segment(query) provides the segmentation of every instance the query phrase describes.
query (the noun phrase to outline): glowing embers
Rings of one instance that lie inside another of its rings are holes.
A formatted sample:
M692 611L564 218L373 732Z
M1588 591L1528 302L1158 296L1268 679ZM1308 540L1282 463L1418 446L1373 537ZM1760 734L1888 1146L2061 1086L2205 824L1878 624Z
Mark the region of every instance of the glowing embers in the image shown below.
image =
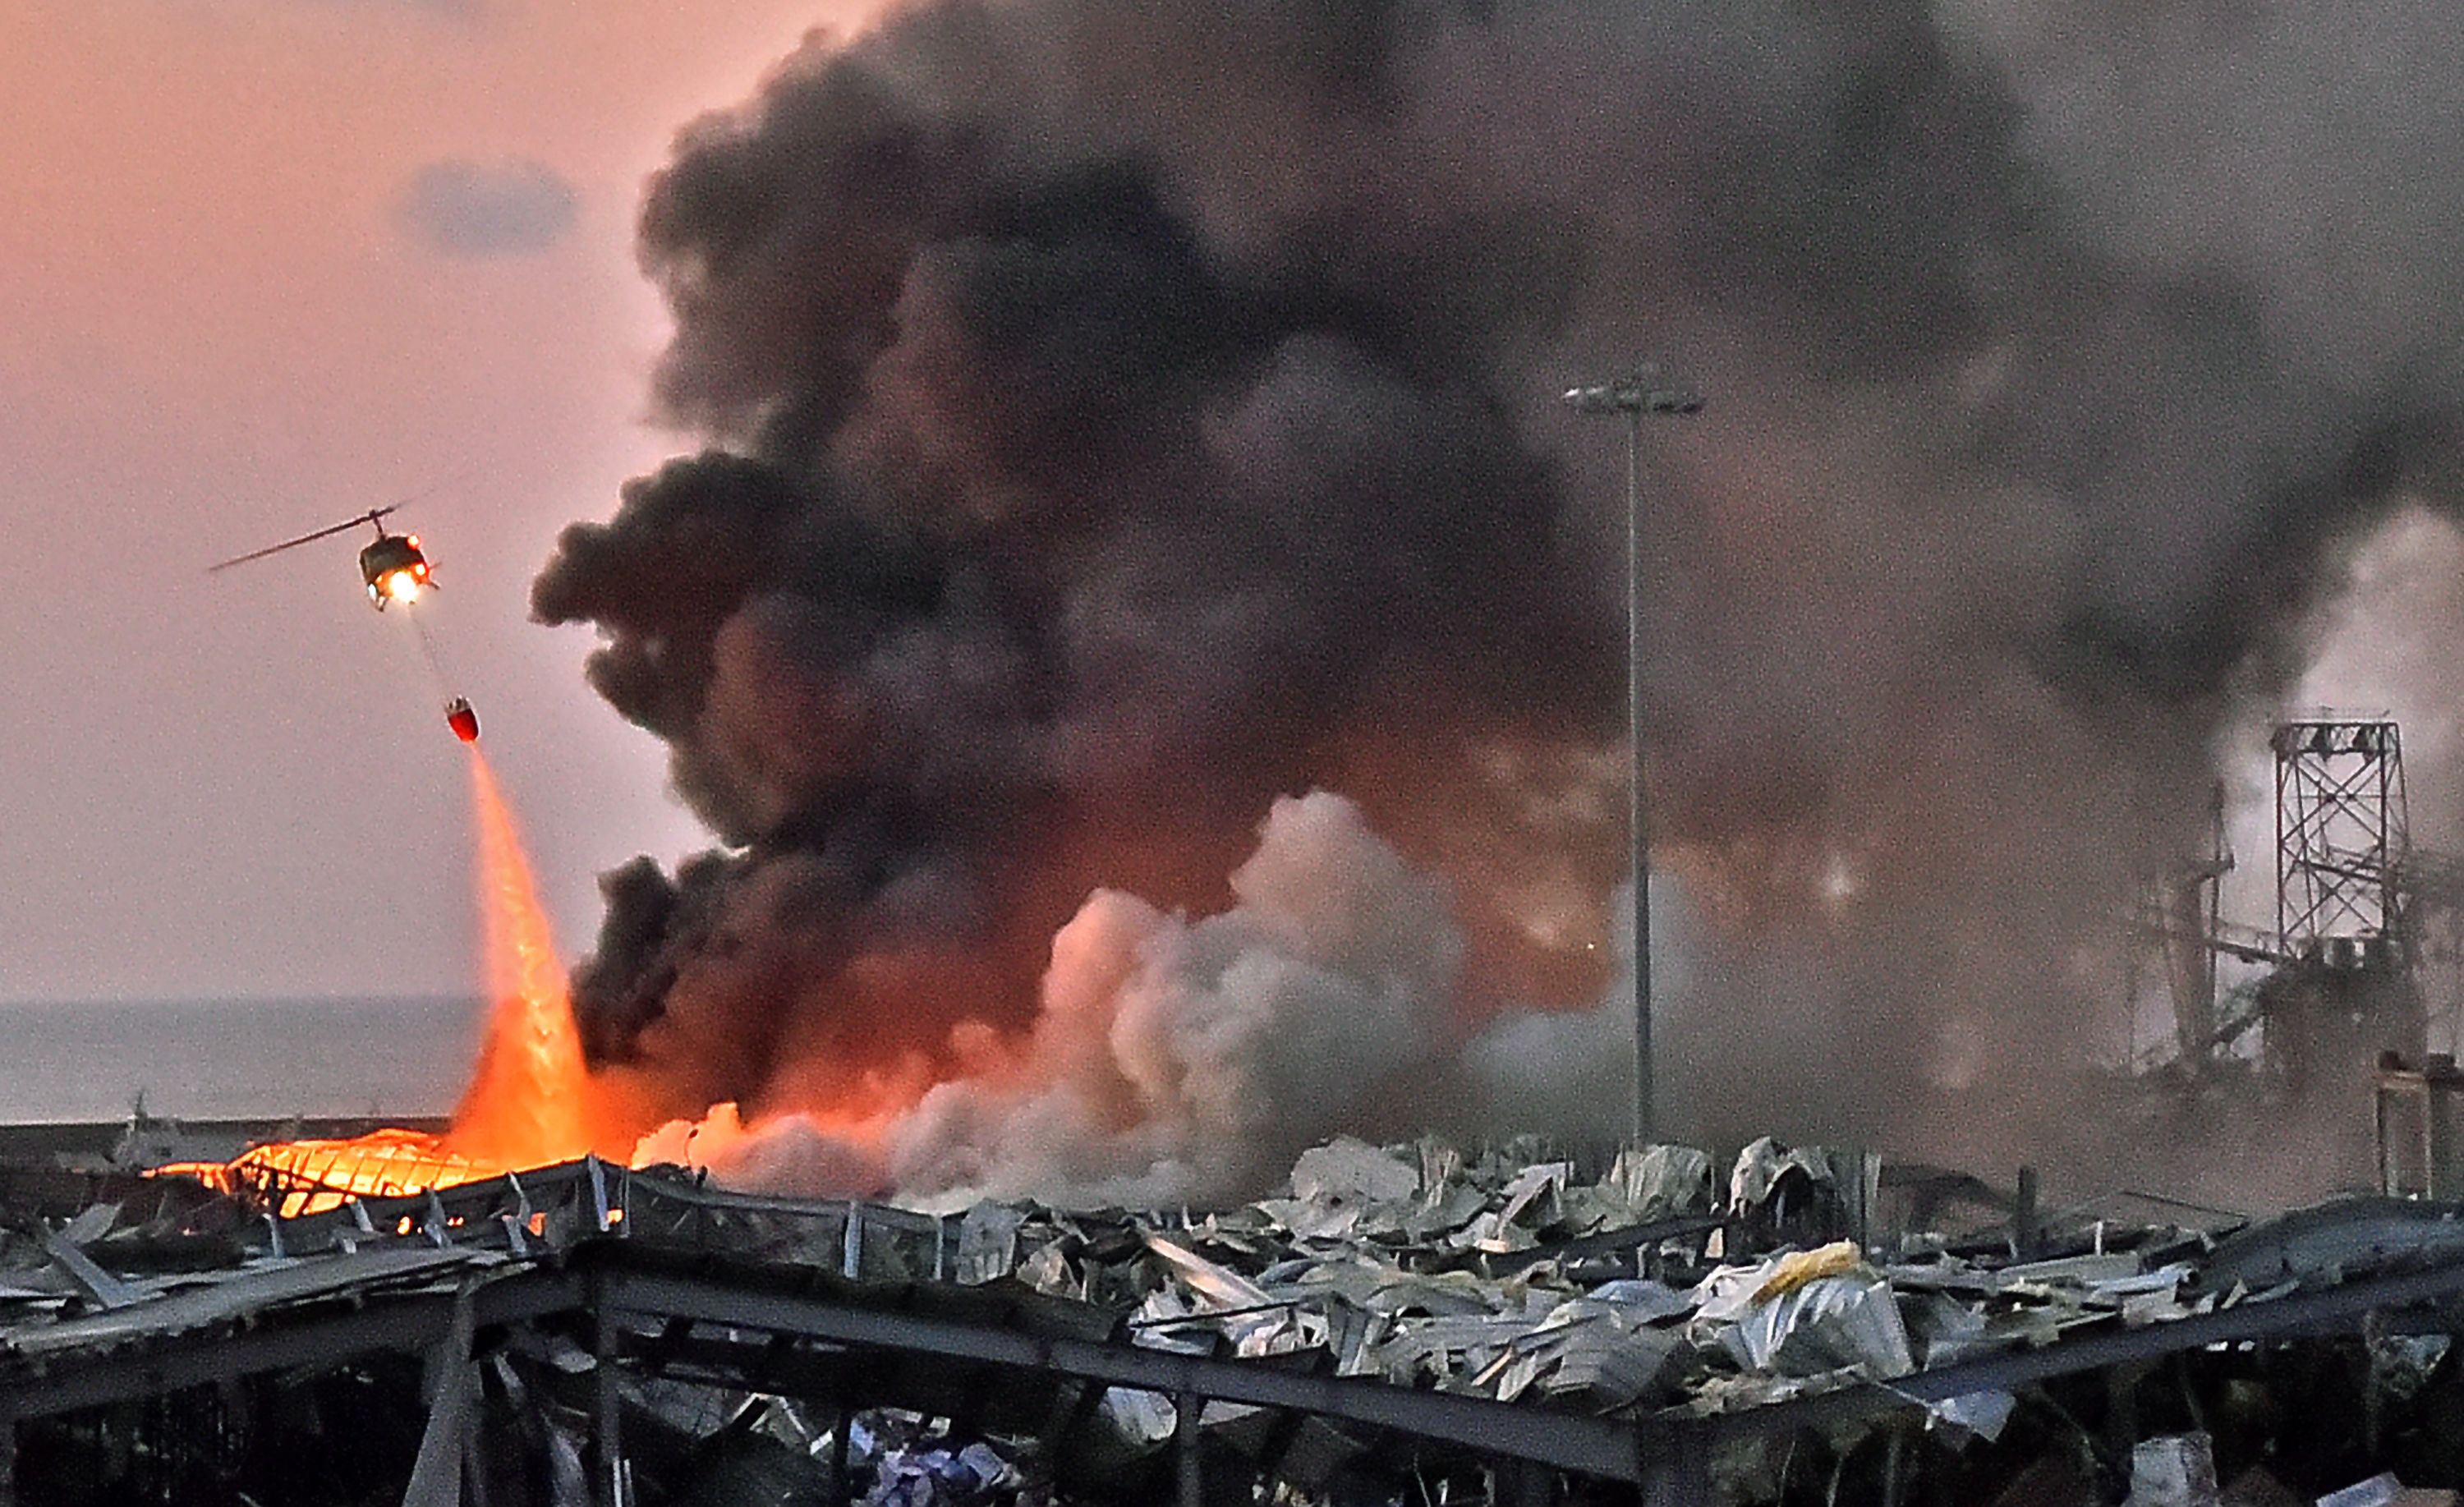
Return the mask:
M254 1147L220 1169L222 1184L233 1191L251 1193L268 1209L287 1218L339 1208L347 1198L398 1196L449 1187L497 1174L503 1170L448 1149L439 1136L407 1129L382 1129L352 1140L306 1140L270 1144Z

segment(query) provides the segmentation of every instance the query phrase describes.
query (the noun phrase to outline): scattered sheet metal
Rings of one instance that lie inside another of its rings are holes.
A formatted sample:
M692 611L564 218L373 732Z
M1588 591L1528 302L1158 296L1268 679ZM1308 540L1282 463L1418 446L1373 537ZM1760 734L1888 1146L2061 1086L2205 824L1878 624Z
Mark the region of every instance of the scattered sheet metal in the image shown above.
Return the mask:
M2211 1440L2204 1434L2164 1436L2141 1441L2134 1447L2131 1458L2131 1489L2124 1507L2218 1507L2219 1494Z
M1744 1148L1720 1183L1710 1155L1685 1147L1629 1147L1595 1168L1533 1141L1466 1152L1433 1140L1385 1147L1343 1137L1303 1153L1274 1196L1201 1215L981 1208L967 1214L960 1248L1000 1244L1027 1286L1116 1308L1141 1345L1251 1358L1318 1354L1330 1373L1586 1411L1732 1411L1847 1387L1884 1387L1923 1369L2061 1343L2072 1334L2169 1323L2223 1304L2272 1297L2246 1284L2220 1294L2195 1234L2171 1226L2035 1228L2030 1260L2015 1260L2016 1240L1979 1245L1907 1231L1869 1251L1845 1238L1844 1168L1867 1178L1873 1159L1762 1139ZM2382 1261L2443 1250L2454 1225L2432 1214L2382 1209L2296 1222L2271 1244L2264 1226L2237 1237L2235 1274L2275 1278L2278 1292L2333 1277L2365 1250ZM1929 1421L1989 1442L2000 1437L2018 1401L2010 1390L1985 1389L1928 1404ZM1100 1410L1123 1443L1155 1447L1172 1435L1172 1411L1157 1400L1121 1392ZM1667 1251L1606 1238L1676 1217L1725 1219L1725 1240L1706 1246L1699 1225ZM2390 1343L2378 1365L2393 1388L2439 1365L2441 1349Z
M385 1288L451 1287L504 1264L549 1258L576 1239L608 1236L756 1255L877 1281L1008 1282L1092 1305L1091 1320L1142 1347L1263 1362L1583 1414L1727 1413L1853 1388L1888 1390L1917 1373L2331 1286L2362 1273L2464 1259L2464 1222L2436 1208L2356 1199L2254 1225L2219 1242L2171 1225L2041 1224L2021 1240L1860 1231L1840 1196L1847 1170L1867 1181L1872 1160L1764 1139L1726 1165L1689 1147L1630 1147L1603 1161L1533 1141L1465 1150L1433 1140L1385 1147L1341 1138L1304 1153L1272 1197L1209 1212L1061 1211L1031 1204L983 1204L945 1218L859 1205L772 1200L587 1163L404 1201L363 1200L311 1218L273 1221L225 1198L159 1205L122 1195L13 1218L0 1198L0 1366L131 1344ZM877 1421L847 1441L856 1489L880 1507L965 1507L1016 1499L1029 1472L997 1441L928 1436ZM2365 1348L2371 1390L2392 1400L2451 1384L2448 1335L2371 1331ZM1180 1420L1171 1398L1119 1387L1089 1394L1082 1420L1129 1454L1167 1449ZM2175 1439L2132 1460L2134 1503L2222 1501L2195 1446ZM2019 1399L1989 1387L1928 1403L1923 1420L1969 1442L2001 1439ZM1332 1469L1363 1443L1320 1421L1270 1448ZM506 1344L535 1374L583 1379L596 1363L569 1342L542 1353L536 1336ZM1212 1404L1199 1416L1208 1434L1250 1426L1249 1409ZM827 1419L796 1448L840 1448ZM711 1422L668 1418L683 1433L714 1438ZM778 1463L746 1446L747 1479Z
M1916 1368L1909 1337L1888 1279L1863 1263L1860 1251L1843 1240L1808 1252L1786 1253L1749 1267L1727 1267L1711 1274L1696 1290L1700 1301L1691 1326L1699 1336L1725 1348L1742 1369L1802 1378L1849 1369L1875 1381L1906 1375Z
M2390 1471L2316 1498L2316 1507L2454 1507L2458 1493L2449 1488L2409 1488Z

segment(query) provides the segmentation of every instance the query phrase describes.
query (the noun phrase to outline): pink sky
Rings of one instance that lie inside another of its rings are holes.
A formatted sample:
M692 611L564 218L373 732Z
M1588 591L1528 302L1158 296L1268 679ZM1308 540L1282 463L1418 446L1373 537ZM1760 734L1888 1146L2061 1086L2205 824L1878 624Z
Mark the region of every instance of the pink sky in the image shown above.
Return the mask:
M619 721L582 683L588 635L527 622L526 586L563 523L608 513L619 482L684 446L641 417L664 318L633 266L630 226L641 184L685 120L741 98L810 26L850 24L872 0L13 0L0 11L0 609L14 707L0 766L0 999L471 991L476 978L465 774L407 630L367 610L344 541L208 579L203 564L471 472L401 515L428 542L444 588L428 619L522 817L567 954L586 949L597 921L596 872L642 850L671 858L701 838L664 788L662 749ZM423 167L540 164L572 189L570 224L495 255L453 254L421 237L404 208Z

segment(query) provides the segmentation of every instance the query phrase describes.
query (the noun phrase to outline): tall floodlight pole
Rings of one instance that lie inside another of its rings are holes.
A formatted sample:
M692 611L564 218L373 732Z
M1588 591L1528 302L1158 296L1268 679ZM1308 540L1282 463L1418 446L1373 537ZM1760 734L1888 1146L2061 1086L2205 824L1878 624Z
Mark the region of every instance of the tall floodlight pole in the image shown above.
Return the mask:
M1704 406L1699 394L1666 382L1655 366L1643 362L1627 374L1597 384L1573 387L1563 394L1564 402L1583 413L1622 415L1626 421L1627 622L1628 696L1630 754L1629 796L1635 979L1635 1096L1633 1131L1638 1144L1652 1141L1656 1129L1649 901L1650 891L1649 835L1644 769L1644 663L1642 649L1642 550L1639 470L1642 421L1646 415L1693 414Z

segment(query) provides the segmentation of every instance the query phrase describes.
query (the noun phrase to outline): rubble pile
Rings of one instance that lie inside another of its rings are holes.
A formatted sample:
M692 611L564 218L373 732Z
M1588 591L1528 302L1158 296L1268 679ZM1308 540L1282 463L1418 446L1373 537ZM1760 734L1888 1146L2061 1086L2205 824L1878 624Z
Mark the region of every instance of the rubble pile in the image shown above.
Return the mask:
M1709 1155L1672 1145L1621 1150L1596 1178L1577 1177L1573 1160L1521 1161L1510 1146L1472 1159L1434 1140L1387 1149L1342 1138L1302 1154L1283 1193L1228 1212L1164 1216L984 1205L967 1212L961 1231L961 1272L1007 1271L1035 1289L1125 1311L1138 1344L1252 1358L1319 1351L1334 1374L1595 1412L1669 1405L1705 1412L1742 1409L1838 1387L1881 1381L2006 1345L2053 1343L2071 1329L2117 1319L2139 1324L2213 1308L2221 1295L2187 1293L2199 1235L2168 1226L2103 1229L2088 1254L2035 1262L1949 1250L1937 1235L1911 1238L1907 1259L1873 1258L1852 1239L1815 1239L1838 1228L1849 1202L1831 1153L1759 1141L1740 1154L1719 1196ZM1991 1437L2010 1399L1960 1399L1936 1413Z
M1599 1178L1578 1180L1572 1160L1527 1162L1496 1150L1473 1160L1436 1141L1390 1151L1343 1138L1302 1154L1284 1194L1230 1211L1169 1217L979 1205L962 1222L961 1271L1004 1269L1036 1290L1125 1310L1134 1343L1157 1348L1254 1357L1323 1351L1336 1375L1375 1375L1397 1385L1607 1409L1669 1395L1689 1347L1668 1321L1694 1309L1688 1295L1647 1273L1693 1269L1719 1229L1709 1157L1687 1147L1661 1147L1618 1156Z
M1052 1507L1056 1500L1051 1460L1034 1438L959 1438L941 1421L894 1408L854 1410L841 1418L787 1399L718 1395L706 1388L655 1383L627 1388L626 1403L635 1435L636 1495L721 1507L743 1503L801 1503L844 1500L851 1507ZM584 1415L574 1411L559 1419L558 1453L579 1461L588 1452Z
M1683 1147L1566 1149L1526 1141L1478 1149L1337 1140L1305 1153L1273 1196L1218 1211L1091 1211L995 1203L945 1213L723 1190L684 1171L581 1163L293 1216L292 1187L264 1199L174 1176L0 1165L0 1404L5 1476L25 1501L451 1502L454 1478L489 1503L1041 1507L1184 1500L1354 1507L1650 1499L1695 1503L1961 1502L2157 1507L2319 1501L2434 1503L2464 1475L2464 1365L2452 1353L2464 1305L2464 1219L2431 1202L2354 1197L2262 1221L2118 1192L2047 1211L2035 1192L1843 1151L1756 1142L1731 1159Z
M2361 1374L2343 1397L2377 1410L2381 1430L2435 1378L2446 1408L2464 1422L2446 1333L2378 1338L2360 1349L2311 1336L2296 1357L2253 1345L2177 1365L2167 1408L2143 1409L2101 1373L2082 1401L2040 1389L2027 1420L2019 1389L1996 1387L1917 1398L1900 1383L1997 1354L2052 1351L2079 1337L2139 1331L2328 1287L2371 1271L2464 1258L2464 1224L2435 1206L2352 1199L2249 1229L2237 1215L2122 1194L2046 1218L1970 1178L1880 1168L1853 1154L1755 1142L1719 1177L1709 1154L1684 1147L1626 1147L1594 1176L1519 1143L1470 1157L1435 1141L1381 1148L1343 1138L1304 1154L1278 1194L1231 1211L1157 1215L980 1205L964 1215L963 1259L1050 1293L1121 1310L1135 1343L1194 1353L1316 1358L1328 1372L1597 1416L1713 1418L1840 1392L1898 1393L1919 1406L1828 1425L1819 1443L1746 1440L1719 1461L1726 1500L1788 1501L1792 1467L1828 1501L1845 1478L1882 1469L1897 1493L1927 1474L1971 1487L2026 1474L2030 1452L2081 1457L2069 1501L2217 1502L2216 1491L2150 1487L2161 1452L2137 1448L2143 1424L2202 1422L2206 1390L2219 1414L2241 1418L2286 1380L2235 1374L2237 1361L2277 1372ZM2301 1442L2302 1419L2283 1416L2294 1441L2259 1448L2299 1475L2351 1471L2375 1450L2318 1450L2343 1423ZM1878 1203L1895 1186L1910 1208L1939 1215L1945 1190L1983 1217L1965 1234L1883 1221ZM1172 1433L1168 1405L1125 1392L1107 1416L1128 1438L1157 1446ZM2414 1466L2431 1479L2464 1470L2464 1436ZM2212 1450L2201 1432L2164 1436L2176 1449ZM2135 1204L2155 1215L2128 1221L2107 1211ZM2019 1415L2012 1451L1993 1452Z

